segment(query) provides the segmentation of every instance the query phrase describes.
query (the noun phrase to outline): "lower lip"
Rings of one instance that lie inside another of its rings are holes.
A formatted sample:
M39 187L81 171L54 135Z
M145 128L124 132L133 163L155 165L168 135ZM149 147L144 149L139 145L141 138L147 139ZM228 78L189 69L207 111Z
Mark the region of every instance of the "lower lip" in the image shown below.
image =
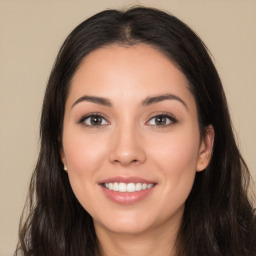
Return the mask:
M103 185L102 187L104 194L111 200L117 203L125 205L133 204L138 202L144 199L151 193L152 193L155 186L155 185L151 188L139 191L133 192L121 192L110 190L106 188Z

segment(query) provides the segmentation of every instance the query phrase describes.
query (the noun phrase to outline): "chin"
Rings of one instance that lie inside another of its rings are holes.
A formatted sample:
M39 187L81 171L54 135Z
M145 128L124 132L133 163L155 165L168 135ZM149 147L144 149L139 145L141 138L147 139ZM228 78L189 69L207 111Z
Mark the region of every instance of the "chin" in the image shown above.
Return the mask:
M104 229L113 233L132 235L140 234L146 232L152 228L156 224L154 220L154 216L148 216L150 215L145 216L145 214L135 214L137 213L130 214L126 212L127 213L117 214L112 214L109 219L105 217L102 221L98 220L94 220L95 229Z
M138 223L132 222L134 223L129 222L125 223L119 223L119 222L112 225L106 225L104 228L113 233L121 234L126 235L137 235L145 232L149 229L147 227L142 225Z

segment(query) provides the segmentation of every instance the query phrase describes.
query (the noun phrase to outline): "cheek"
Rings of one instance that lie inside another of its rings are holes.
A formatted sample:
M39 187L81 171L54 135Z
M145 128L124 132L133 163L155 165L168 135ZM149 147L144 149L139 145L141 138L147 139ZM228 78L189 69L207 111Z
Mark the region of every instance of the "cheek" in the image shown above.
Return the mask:
M160 177L161 182L162 180L161 189L161 197L158 198L159 203L162 207L161 210L161 214L165 216L164 218L169 218L169 216L175 214L178 210L183 208L192 188L194 182L196 171L197 153L197 148L194 143L188 143L188 141L176 137L167 143L163 142L161 149L161 151L159 147L155 147L153 155L155 155L154 159L154 163L158 170L161 170ZM161 218L160 214L158 217Z
M197 160L198 160L199 144L200 136L196 129L194 133L190 131L185 131L181 133L176 133L169 136L162 140L158 138L158 141L153 141L154 148L151 145L151 149L150 155L153 162L157 167L157 169L161 170L162 180L164 180L166 189L166 193L170 193L170 191L178 197L180 196L186 198L191 190L196 172Z
M99 139L95 140L95 136L88 136L82 131L76 129L71 131L66 128L63 135L63 146L64 150L65 158L68 168L68 173L70 184L75 195L77 199L87 212L92 216L96 215L95 209L97 209L100 207L99 203L95 198L99 197L98 193L100 192L98 190L97 179L99 176L99 171L103 162L106 157L107 143L101 143L101 145L97 142L102 141L99 134Z
M78 132L70 133L67 131L63 136L63 144L65 156L65 159L69 169L69 172L74 172L78 175L89 175L95 171L106 157L107 144L105 143L99 137L96 141L94 136L90 136L79 131ZM98 141L101 141L101 145L99 145Z
M88 136L82 131L76 130L71 132L67 128L63 135L63 145L65 158L66 164L67 162L69 180L74 193L79 201L84 206L90 204L88 201L89 198L95 198L95 187L97 187L97 179L101 165L106 157L107 143L101 143L101 146L97 141L102 141L99 137L99 140L95 140L95 136Z
M155 137L155 139L151 141L152 145L153 146L147 147L152 149L150 153L152 157L155 155L155 159L159 164L165 166L165 170L172 170L175 172L179 172L184 169L184 171L187 169L186 166L190 169L189 166L195 171L192 167L196 167L197 159L198 159L199 145L200 138L199 133L195 131L193 134L192 129L189 133L185 131L174 133L164 137Z

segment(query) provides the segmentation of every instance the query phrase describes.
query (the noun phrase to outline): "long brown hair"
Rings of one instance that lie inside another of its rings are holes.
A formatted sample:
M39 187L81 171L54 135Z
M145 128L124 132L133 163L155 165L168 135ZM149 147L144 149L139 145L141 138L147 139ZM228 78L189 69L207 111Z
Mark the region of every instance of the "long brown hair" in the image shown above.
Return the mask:
M251 256L256 255L256 223L254 210L248 198L247 191L249 180L249 172L240 154L234 138L230 117L225 96L220 79L204 44L200 39L190 28L175 17L160 10L139 7L130 9L124 12L114 10L110 10L99 13L84 21L71 32L61 48L49 79L44 99L41 120L41 146L38 161L31 181L27 204L28 215L23 215L20 226L20 240L15 255L36 256L91 256L100 255L100 247L94 229L92 218L78 202L71 188L67 175L63 170L60 154L64 108L71 80L79 65L88 53L105 45L114 44L127 45L141 43L151 45L161 51L175 63L186 77L190 85L190 89L194 96L197 106L201 136L204 136L205 127L212 125L215 131L215 137L214 148L211 161L208 167L202 172L197 173L192 190L186 202L183 220L177 240L178 255L195 256Z

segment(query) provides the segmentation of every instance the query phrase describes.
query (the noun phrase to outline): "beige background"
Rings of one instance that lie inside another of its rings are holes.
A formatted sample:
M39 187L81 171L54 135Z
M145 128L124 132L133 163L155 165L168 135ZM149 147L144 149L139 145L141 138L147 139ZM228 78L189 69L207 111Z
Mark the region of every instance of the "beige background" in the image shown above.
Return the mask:
M46 83L54 60L58 50L65 38L72 29L87 17L106 8L121 8L131 6L140 3L165 9L172 13L191 26L202 38L213 54L215 63L222 79L227 96L240 148L255 178L256 176L256 102L255 98L256 90L256 0L200 0L176 0L124 1L118 0L98 1L70 1L50 1L0 0L0 208L0 256L12 255L17 239L18 223L24 202L31 174L36 160L38 145L38 131L41 105Z

